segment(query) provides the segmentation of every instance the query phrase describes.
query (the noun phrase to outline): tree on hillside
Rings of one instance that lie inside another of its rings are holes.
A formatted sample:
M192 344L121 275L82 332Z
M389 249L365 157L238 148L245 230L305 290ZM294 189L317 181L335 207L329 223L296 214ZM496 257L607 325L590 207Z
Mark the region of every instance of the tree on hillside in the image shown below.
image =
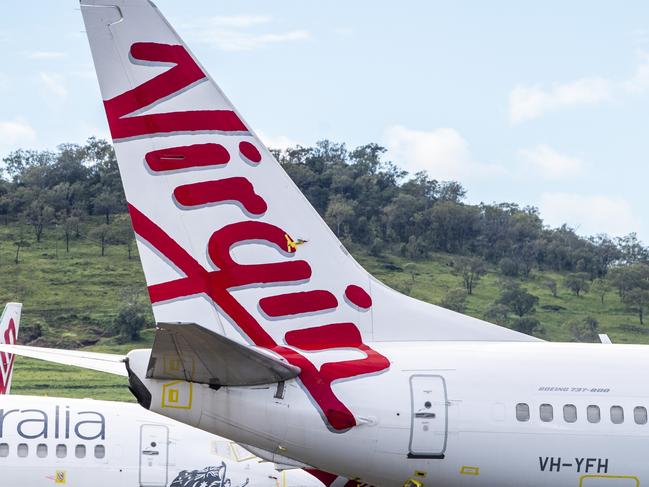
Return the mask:
M539 299L537 296L533 295L523 288L516 282L511 282L505 284L501 291L500 297L498 298L497 303L505 306L520 318L534 311L534 306L538 303Z
M354 215L354 208L353 203L343 197L335 196L329 202L325 216L325 220L336 229L336 235L340 237L341 233L342 225L352 219Z
M593 281L591 288L591 292L599 296L601 304L603 305L606 294L610 292L611 288L611 284L604 278L598 278Z
M519 269L518 264L515 260L509 257L504 257L499 261L498 266L502 275L509 277L518 277L519 273Z
M73 214L68 216L64 213L59 216L59 224L65 243L66 249L66 253L69 253L70 241L75 235L78 230L80 222L80 218Z
M452 253L457 253L470 249L470 242L476 242L481 232L480 217L480 209L474 206L448 201L440 201L425 212L426 220L426 236L432 249Z
M627 264L632 264L645 263L649 262L649 251L639 240L636 233L634 232L622 237L617 238L617 246L621 254L621 260Z
M555 280L551 279L548 278L543 281L543 285L549 289L553 297L557 298L557 283Z
M109 225L104 223L94 228L89 232L88 237L92 240L96 241L100 245L101 253L101 257L105 256L106 247L112 242L113 232L113 228Z
M617 267L611 270L609 278L612 285L616 287L621 300L625 305L629 311L637 313L641 324L643 324L645 311L649 303L649 265L642 263L638 263L629 265Z
M407 262L403 267L404 271L410 274L413 283L415 280L415 278L418 274L417 265L411 262Z
M638 314L639 320L642 326L644 323L644 316L648 306L649 306L649 289L634 288L626 292L622 300L629 310Z
M599 342L599 325L597 320L591 316L587 316L587 317L569 322L568 326L574 341L594 343Z
M538 335L543 333L539 320L533 317L527 316L522 316L512 322L512 328L517 331L529 335Z
M464 313L466 306L467 294L466 290L457 288L449 290L442 299L440 305L445 308L454 311L461 313Z
M336 233L348 242L369 247L373 255L396 251L410 260L425 258L432 252L444 252L484 259L490 265L499 266L503 274L513 277L526 277L535 269L569 273L584 273L590 280L605 277L614 264L630 265L649 262L649 251L634 234L614 240L602 234L586 239L569 227L550 228L545 225L537 208L507 202L475 205L465 203L466 191L459 181L437 181L422 171L409 176L394 162L385 159L386 149L373 142L350 150L344 144L323 140L310 147L293 147L277 152L279 162L300 189ZM53 209L60 227L64 215L74 214L86 222L92 215L102 215L106 224L110 224L115 216L127 210L114 150L108 141L91 138L84 144L62 144L54 151L15 151L3 159L5 180L0 180L0 217L9 223L27 212L36 200ZM44 223L37 210L33 219L38 238L51 222Z
M45 203L42 198L36 196L27 208L24 214L24 217L27 222L34 230L35 237L37 244L41 242L43 232L45 228L54 222L55 218L55 213L53 208Z
M14 242L15 248L16 246L16 251L14 259L14 263L17 265L19 263L20 251L25 248L30 246L30 242L26 238L23 229L23 225L19 223L19 229L17 237Z
M114 327L119 334L121 342L135 341L140 339L140 331L145 327L146 323L145 312L140 304L131 302L128 302L120 308L114 322Z
M572 292L578 297L580 297L581 293L586 293L590 288L587 275L583 273L579 273L577 274L571 274L565 277L564 282L564 286Z
M623 300L626 293L633 289L649 289L649 265L642 263L636 263L636 264L614 267L609 273L608 278L610 282L618 291L619 296Z
M454 269L457 274L461 276L464 287L469 295L472 295L474 287L475 287L481 278L486 272L486 266L484 260L476 257L462 257L455 260L455 264Z
M384 219L386 227L386 233L391 240L398 241L408 241L409 236L418 237L413 231L415 224L414 220L420 211L424 209L427 202L425 199L419 199L413 195L404 193L405 194L398 194L388 205L383 208Z
M93 200L94 211L98 214L103 214L105 218L105 223L110 225L110 217L120 209L121 205L121 198L119 193L108 188L104 188Z
M498 324L502 326L506 326L508 321L508 316L510 311L509 307L499 303L495 302L486 309L484 316L485 320L494 323Z
M420 260L425 258L429 255L427 251L428 247L426 244L425 239L411 235L408 239L407 243L403 243L400 247L400 251L401 255L411 259Z
M113 230L112 228L110 243L119 244L123 244L126 246L129 260L132 260L132 254L135 244L134 233L131 224L130 218L126 215L120 215L113 224Z

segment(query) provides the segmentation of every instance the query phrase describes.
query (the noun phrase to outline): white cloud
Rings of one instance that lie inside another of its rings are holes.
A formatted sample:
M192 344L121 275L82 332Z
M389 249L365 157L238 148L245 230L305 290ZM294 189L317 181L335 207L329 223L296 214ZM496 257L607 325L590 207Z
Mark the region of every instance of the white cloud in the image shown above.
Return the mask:
M640 61L632 77L627 81L623 83L623 88L629 93L639 95L649 92L649 53L643 51L639 53Z
M552 226L559 226L565 223L577 229L581 234L590 235L605 233L615 236L625 235L642 227L641 221L635 216L630 203L622 198L611 197L600 195L586 195L570 193L543 193L541 197L540 212L546 223Z
M59 100L67 99L68 91L65 84L65 79L62 75L42 72L39 75L39 81L44 91L45 96L49 101L53 101L52 98Z
M258 135L264 145L270 149L276 149L283 150L298 145L298 143L292 139L285 135L271 136L261 131L258 131Z
M549 88L544 88L540 85L530 86L517 85L512 91L509 98L509 107L510 119L514 124L540 117L545 113L578 106L599 104L612 98L612 89L611 82L602 78L584 78L562 84L554 84Z
M210 33L205 33L202 40L224 51L244 51L258 49L270 45L305 40L309 38L309 33L303 30L299 30L278 34L266 34L254 35L242 32L221 30Z
M519 123L538 118L549 112L581 106L596 105L626 96L644 95L649 93L649 52L643 49L638 49L638 62L632 75L626 79L618 80L611 80L600 77L583 78L565 83L555 83L549 87L545 87L539 84L531 86L518 85L511 92L509 96L509 115L512 123ZM648 37L647 31L641 30L633 34L637 36Z
M259 33L250 29L270 24L273 19L268 16L255 16L239 15L241 16L217 17L212 17L190 27L191 36L200 42L209 44L220 50L229 51L244 51L257 49L276 44L288 43L307 40L311 37L307 30L300 29L276 33Z
M584 164L581 159L568 156L560 153L547 145L542 144L535 147L519 151L520 158L521 156L526 164L526 172L531 171L532 175L540 177L547 180L561 180L577 176L582 172Z
M456 130L449 128L440 128L429 131L414 130L399 125L388 128L385 132L384 140L390 158L410 172L427 171L432 178L444 180L449 179L456 179L498 174L503 174L504 170L499 166L479 163L472 159L467 142Z
M241 28L247 28L259 25L267 24L272 21L272 17L268 16L254 15L236 15L234 16L215 16L208 19L208 23L214 27Z
M16 119L12 121L0 121L0 147L4 150L11 150L16 148L23 143L30 143L36 141L36 132L28 122L22 119Z
M28 53L27 58L34 60L56 60L61 59L67 57L67 55L65 52L51 51L35 51Z

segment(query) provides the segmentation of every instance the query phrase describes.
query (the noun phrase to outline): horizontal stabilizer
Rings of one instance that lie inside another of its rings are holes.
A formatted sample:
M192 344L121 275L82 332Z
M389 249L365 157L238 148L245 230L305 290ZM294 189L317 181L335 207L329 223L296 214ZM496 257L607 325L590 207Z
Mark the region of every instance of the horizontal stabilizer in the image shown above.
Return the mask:
M241 344L193 323L163 324L159 323L147 373L147 378L162 379L178 379L216 386L245 386L275 383L292 379L298 376L300 372L299 368L283 362L254 348Z
M125 364L126 357L122 355L56 349L15 345L0 344L0 352L13 354L65 365L80 367L121 376L127 376L127 372Z

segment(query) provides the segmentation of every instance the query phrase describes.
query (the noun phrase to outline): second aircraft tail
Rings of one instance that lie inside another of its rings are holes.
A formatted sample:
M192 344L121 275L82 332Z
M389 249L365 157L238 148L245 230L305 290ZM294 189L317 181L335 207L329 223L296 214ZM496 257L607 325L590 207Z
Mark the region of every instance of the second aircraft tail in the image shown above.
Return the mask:
M14 345L16 341L20 322L22 304L18 303L7 303L0 319L0 344ZM9 394L11 385L15 355L8 353L0 352L0 394Z

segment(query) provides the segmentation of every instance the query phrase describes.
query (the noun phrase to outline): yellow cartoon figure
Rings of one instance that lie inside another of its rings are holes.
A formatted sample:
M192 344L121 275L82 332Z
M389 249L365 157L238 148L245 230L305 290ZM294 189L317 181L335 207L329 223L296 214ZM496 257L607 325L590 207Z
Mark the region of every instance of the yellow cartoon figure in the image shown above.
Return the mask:
M285 236L287 244L287 251L291 253L291 249L293 249L293 251L297 251L298 246L308 242L309 241L305 240L301 239L301 238L294 241L288 234L285 234Z

